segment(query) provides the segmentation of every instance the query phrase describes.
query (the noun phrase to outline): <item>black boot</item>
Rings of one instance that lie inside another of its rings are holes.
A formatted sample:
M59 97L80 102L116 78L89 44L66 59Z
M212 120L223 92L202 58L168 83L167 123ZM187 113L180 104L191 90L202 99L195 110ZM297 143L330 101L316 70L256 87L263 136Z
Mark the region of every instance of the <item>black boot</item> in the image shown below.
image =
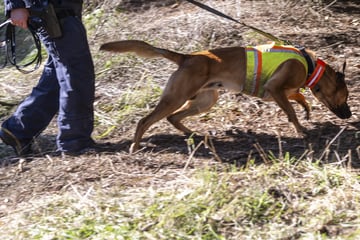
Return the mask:
M0 137L3 142L7 145L11 146L16 154L16 155L21 156L32 154L31 144L31 140L30 142L22 142L8 130L4 128L1 128L0 133Z

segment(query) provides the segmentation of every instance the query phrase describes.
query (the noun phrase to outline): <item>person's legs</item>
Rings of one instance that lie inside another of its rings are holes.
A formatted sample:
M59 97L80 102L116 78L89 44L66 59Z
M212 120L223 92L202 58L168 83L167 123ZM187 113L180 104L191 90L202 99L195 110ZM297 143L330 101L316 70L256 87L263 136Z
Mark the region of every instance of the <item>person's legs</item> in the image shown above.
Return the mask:
M56 72L60 88L59 107L58 123L59 131L57 142L58 150L64 152L78 152L94 144L91 135L93 128L94 117L93 114L93 106L95 87L94 83L95 81L94 67L87 40L86 30L78 17L67 17L62 20L63 37L54 40L54 46L49 48L51 54L55 60Z
M30 152L30 145L32 141L49 123L58 110L59 104L59 87L53 62L51 57L49 57L45 65L43 72L37 85L33 89L30 95L20 104L15 112L6 120L2 124L2 128L0 132L0 136L5 143L12 146L17 154L20 155L25 154Z
M80 20L76 17L67 17L60 22L62 22L63 37L52 40L45 31L41 27L38 31L39 36L48 52L49 58L39 82L30 95L18 108L16 112L7 120L1 125L6 131L0 131L0 136L6 144L12 145L15 151L20 154L16 145L28 145L49 123L57 111L59 132L57 138L57 146L59 151L75 153L93 145L94 141L91 139L94 117L93 118L94 85L95 77L93 64L87 40L86 32L84 27Z

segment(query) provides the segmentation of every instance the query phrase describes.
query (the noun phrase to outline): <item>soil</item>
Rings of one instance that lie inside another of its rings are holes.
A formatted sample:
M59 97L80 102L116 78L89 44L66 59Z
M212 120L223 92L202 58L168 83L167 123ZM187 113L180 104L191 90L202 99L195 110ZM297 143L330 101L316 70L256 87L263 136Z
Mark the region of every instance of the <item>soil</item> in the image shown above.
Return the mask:
M353 113L352 118L345 120L339 119L323 105L315 100L308 90L304 94L312 107L311 118L308 122L300 106L294 105L301 124L308 129L308 134L305 138L298 136L284 114L275 103L262 101L245 95L223 92L217 105L209 113L190 118L185 122L188 127L199 133L193 137L194 145L186 143L188 138L177 131L165 120L155 124L144 136L143 142L147 145L138 153L130 155L128 151L137 121L146 114L141 112L128 121L119 122L116 130L97 141L103 145L103 151L77 156L60 157L53 153L56 130L55 120L39 138L34 147L41 150L38 155L20 159L13 155L11 149L1 143L1 149L4 153L0 170L0 217L5 215L20 204L51 194L59 194L71 190L75 184L80 192L94 186L105 189L115 186L121 188L145 186L156 186L185 173L208 166L215 166L219 169L226 168L231 165L242 166L252 159L258 164L271 160L271 155L280 159L289 153L291 157L303 159L320 159L323 164L334 162L355 168L360 167L360 5L357 0L326 2L322 5L314 6L305 1L294 1L287 4L276 1L247 1L241 4L234 1L203 1L206 3L236 17L241 17L244 21L280 37L310 48L335 68L340 68L343 61L347 61L346 77L349 93L348 103ZM117 6L106 6L105 13L118 10L124 19L131 18L140 25L135 31L131 25L125 26L115 34L111 32L104 32L98 27L90 38L90 43L97 58L99 44L113 38L135 38L149 40L156 39L158 46L186 52L197 47L206 48L230 46L261 42L262 38L251 39L248 29L213 16L187 3L176 1L129 1L115 1ZM138 81L132 68L121 63L106 74L98 74L96 108L107 101L115 101L111 94L112 88L124 88ZM174 65L165 65L167 75L153 71L155 81L165 83L170 73L175 70ZM96 60L96 68L101 68L100 63L116 56L103 54L101 58ZM102 18L102 26L116 25L111 21ZM156 60L141 64L155 64L159 69L163 63ZM207 21L199 28L192 21L197 23L203 19ZM92 8L104 3L94 1ZM241 7L241 14L235 14L238 7ZM154 103L149 103L149 111L154 107ZM155 11L163 14L154 17ZM195 149L192 155L188 154Z

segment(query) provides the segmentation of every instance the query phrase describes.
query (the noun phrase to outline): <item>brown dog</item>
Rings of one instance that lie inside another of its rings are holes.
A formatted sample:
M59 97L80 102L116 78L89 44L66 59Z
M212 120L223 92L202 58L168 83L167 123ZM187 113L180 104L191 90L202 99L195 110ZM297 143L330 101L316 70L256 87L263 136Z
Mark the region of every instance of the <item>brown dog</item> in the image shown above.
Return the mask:
M328 65L315 57L314 53L305 49L300 50L291 46L277 46L273 44L260 46L252 48L237 47L217 49L189 54L182 54L164 49L154 47L142 41L131 40L106 43L99 49L116 52L133 52L144 57L164 57L176 63L180 66L171 76L165 88L158 104L152 112L138 123L134 139L130 152L138 151L141 138L147 129L156 122L166 117L173 126L185 133L193 132L180 122L186 117L207 111L218 101L218 89L223 88L245 93L251 95L260 97L265 100L274 100L287 115L289 119L294 125L298 133L303 134L305 129L300 125L289 99L295 100L303 106L309 117L309 108L303 95L298 92L300 88L309 87L314 95L334 113L339 117L343 119L351 117L351 112L347 104L348 92L344 79L345 62L343 68L343 72L336 72Z

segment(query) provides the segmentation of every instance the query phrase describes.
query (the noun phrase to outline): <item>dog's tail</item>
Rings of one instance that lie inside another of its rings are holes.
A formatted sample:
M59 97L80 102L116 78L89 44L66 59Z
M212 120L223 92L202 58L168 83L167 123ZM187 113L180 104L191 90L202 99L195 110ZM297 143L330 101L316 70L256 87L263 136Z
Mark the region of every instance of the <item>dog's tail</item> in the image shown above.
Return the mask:
M140 56L150 58L163 57L172 61L179 65L182 62L185 55L178 53L165 49L157 48L143 41L135 40L126 40L122 41L118 41L106 43L101 46L100 49L101 50L116 52L133 52Z

